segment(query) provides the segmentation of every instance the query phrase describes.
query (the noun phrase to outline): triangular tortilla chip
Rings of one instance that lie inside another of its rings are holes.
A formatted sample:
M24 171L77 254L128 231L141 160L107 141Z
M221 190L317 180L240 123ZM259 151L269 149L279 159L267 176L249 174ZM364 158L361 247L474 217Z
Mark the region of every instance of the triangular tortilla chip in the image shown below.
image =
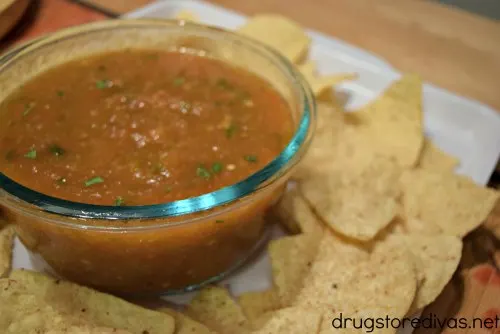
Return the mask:
M395 82L378 98L357 112L362 118L365 124L363 130L366 140L370 142L373 149L378 155L394 158L403 167L411 167L416 165L418 161L423 143L422 89L422 84L421 80L418 76L410 74L405 74L401 79Z
M27 296L32 300L30 306L39 303L54 310L54 312L62 314L70 314L92 325L123 329L135 333L147 332L151 334L170 334L174 333L175 321L171 316L143 308L125 301L119 298L68 282L54 279L39 273L23 270L14 270L10 278L22 286Z
M419 219L424 223L428 222L439 226L444 234L462 237L480 225L486 218L493 208L500 194L498 191L479 186L467 177L443 172L418 169L405 172L401 180L404 193L403 200L404 213L406 217Z
M345 173L318 173L301 182L300 187L306 199L322 219L335 231L348 237L364 241L371 240L394 219L399 210L396 199L399 194L398 182L400 171L396 164L382 158L373 160L371 164L364 170L355 175L353 170Z
M392 317L402 317L407 313L413 301L417 286L417 281L414 267L411 256L400 243L389 240L385 240L378 243L369 258L364 261L350 261L346 262L341 253L330 252L327 256L323 255L316 260L307 278L307 283L296 299L296 306L314 308L335 313L342 313L346 316L358 316L364 314L383 314ZM319 255L326 250L321 247Z
M416 260L415 262L417 273L422 273L423 279L420 284L410 314L426 306L435 300L452 277L460 261L462 249L462 242L459 237L442 235L428 236L415 234L402 237L402 240Z

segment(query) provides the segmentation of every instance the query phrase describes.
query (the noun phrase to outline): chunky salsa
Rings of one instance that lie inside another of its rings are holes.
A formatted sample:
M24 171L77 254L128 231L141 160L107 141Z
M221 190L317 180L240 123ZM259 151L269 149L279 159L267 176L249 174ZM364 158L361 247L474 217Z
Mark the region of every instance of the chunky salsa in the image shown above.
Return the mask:
M291 137L293 125L289 107L282 97L264 80L250 73L214 59L194 55L171 52L144 50L131 50L126 52L109 53L63 64L32 79L0 104L0 169L5 175L34 190L56 197L79 202L104 205L143 205L160 203L197 196L240 181L263 167L279 154Z

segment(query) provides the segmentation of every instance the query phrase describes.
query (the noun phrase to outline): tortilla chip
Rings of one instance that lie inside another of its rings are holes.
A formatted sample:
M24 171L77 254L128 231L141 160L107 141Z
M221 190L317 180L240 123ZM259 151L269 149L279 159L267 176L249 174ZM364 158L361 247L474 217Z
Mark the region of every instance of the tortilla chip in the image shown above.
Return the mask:
M492 210L500 194L497 190L480 187L467 177L443 172L418 169L405 172L401 180L404 193L403 202L406 217L420 219L423 223L428 222L438 225L444 234L463 237L481 224Z
M262 315L268 312L274 311L282 307L277 293L273 288L269 290L261 291L256 291L248 292L243 294L238 297L238 302L246 316L250 321L253 325L254 328L259 326L255 324Z
M252 17L241 27L237 31L241 34L254 39L270 47L275 49L295 64L299 62L307 55L310 43L310 39L303 28L293 21L285 17L275 14L261 14Z
M332 253L318 257L306 279L307 283L296 299L296 306L313 308L334 313L342 312L345 316L355 317L365 314L381 314L393 317L404 317L413 301L417 286L417 282L411 256L400 243L390 240L385 240L378 243L370 257L364 261L345 261L342 253ZM324 253L324 248L319 248L319 254Z
M410 313L418 310L426 306L435 300L452 277L460 261L462 249L462 242L459 237L442 235L431 236L417 235L409 235L403 237L403 241L417 261L415 261L417 273L423 273L423 279L418 288L416 296Z
M423 143L422 90L422 83L420 78L416 75L406 74L399 80L394 83L377 99L361 109L358 113L362 117L365 124L363 129L364 135L375 152L379 155L394 158L403 167L411 167L416 165L418 161Z
M342 187L333 180L329 180L325 178L322 180L318 178L316 183L308 182L302 187L303 191L309 202L315 209L325 222L335 231L346 236L356 239L366 241L373 239L377 234L380 231L390 223L397 213L397 204L394 198L389 196L380 196L370 188L354 187Z
M365 171L359 171L356 176L355 171L348 171L339 174L333 173L319 173L300 183L300 188L308 202L322 219L335 231L348 237L364 241L371 240L392 221L398 212L396 198L399 194L399 188L397 182L400 172L396 164L384 159L374 159Z
M359 76L354 73L344 73L325 75L321 76L317 75L316 70L315 63L309 61L297 67L300 71L310 86L313 93L316 97L320 96L326 91L336 85L341 83L345 81L349 81L354 80Z
M223 334L230 333L248 333L251 328L248 320L239 305L233 299L227 290L222 288L213 286L213 287L204 288L190 303L187 307L186 314L196 320L204 324L211 329Z
M0 332L6 334L29 333L39 332L44 333L49 330L62 332L77 324L84 326L75 315L62 313L52 307L43 300L30 293L24 284L15 280L5 278L0 280Z
M317 251L319 240L309 235L303 234L301 235L284 237L270 242L268 249L271 260L273 280L280 302L282 306L290 306L297 294L304 284L304 280L309 271Z
M197 22L199 21L199 17L194 13L190 11L186 10L181 10L176 14L175 18L179 20L189 21L193 22Z
M157 310L166 313L175 318L176 328L174 334L217 334L216 332L211 330L204 325L196 321L181 313L169 308L162 308Z
M12 258L13 244L15 234L15 227L12 225L7 225L0 230L0 278L7 276L11 269Z
M319 240L323 234L323 227L321 223L312 211L298 190L299 189L293 189L286 192L285 193L280 201L273 210L279 221L291 234L300 234L298 233L310 234Z
M31 333L62 334L105 334L109 333L124 334L134 334L130 331L109 327L102 327L94 325L87 319L81 317L83 309L78 312L70 312L54 307L44 299L29 292L34 288L20 281L9 279L0 279L0 331L5 334Z
M267 320L261 329L252 332L252 334L271 334L310 333L317 333L321 320L321 313L315 310L298 308L296 307L289 307L276 311L271 314L265 314L266 320Z
M39 273L23 270L14 270L10 277L25 291L25 295L31 306L35 307L39 304L51 310L56 314L71 314L80 322L87 323L97 326L116 328L127 330L133 333L153 333L169 334L174 332L175 321L171 316L158 312L148 310L113 296L95 291L69 282L56 280ZM24 316L17 314L10 314L16 319Z
M459 163L458 159L450 155L449 155L433 144L431 140L427 138L425 138L424 142L420 156L420 159L418 164L420 168L425 169L437 170L444 171L448 171L452 172L456 168Z

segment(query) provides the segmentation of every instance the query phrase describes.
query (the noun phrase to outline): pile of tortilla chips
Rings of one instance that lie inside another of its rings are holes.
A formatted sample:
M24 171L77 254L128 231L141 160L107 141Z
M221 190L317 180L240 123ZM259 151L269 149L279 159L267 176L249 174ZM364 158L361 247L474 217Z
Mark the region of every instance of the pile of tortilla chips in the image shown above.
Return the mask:
M495 204L500 193L475 185L469 178L452 173L458 161L444 153L423 135L422 114L422 83L416 75L406 75L386 89L380 97L360 110L345 112L334 98L327 95L332 85L356 78L351 74L338 74L318 78L313 63L306 61L310 40L302 28L288 19L275 15L259 15L249 20L239 31L279 50L296 65L311 86L316 96L320 97L316 135L308 154L294 175L296 187L286 193L276 208L274 216L291 235L270 242L268 249L272 264L273 286L270 290L249 292L234 298L227 289L214 286L203 289L181 313L171 309L147 310L112 296L67 282L58 281L37 273L19 270L0 280L0 332L5 333L71 333L198 334L202 333L237 334L294 334L362 333L362 329L348 328L334 329L330 322L341 314L353 318L380 317L403 318L429 304L438 296L457 268L461 255L462 237L481 224ZM13 228L5 227L0 232L0 276L9 274ZM191 13L182 12L182 19L197 20ZM396 329L378 329L378 333L394 333Z

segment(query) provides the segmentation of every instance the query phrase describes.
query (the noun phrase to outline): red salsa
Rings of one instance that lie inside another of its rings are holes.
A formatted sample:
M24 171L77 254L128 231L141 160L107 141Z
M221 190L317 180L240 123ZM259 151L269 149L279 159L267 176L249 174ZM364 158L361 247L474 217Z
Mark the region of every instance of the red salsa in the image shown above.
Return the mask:
M109 53L63 64L36 77L20 88L0 104L0 171L14 180L34 190L56 197L79 202L106 205L141 205L161 203L200 195L240 181L263 167L279 154L291 137L293 130L293 123L288 104L266 81L248 72L214 59L174 52L131 50L127 52Z

